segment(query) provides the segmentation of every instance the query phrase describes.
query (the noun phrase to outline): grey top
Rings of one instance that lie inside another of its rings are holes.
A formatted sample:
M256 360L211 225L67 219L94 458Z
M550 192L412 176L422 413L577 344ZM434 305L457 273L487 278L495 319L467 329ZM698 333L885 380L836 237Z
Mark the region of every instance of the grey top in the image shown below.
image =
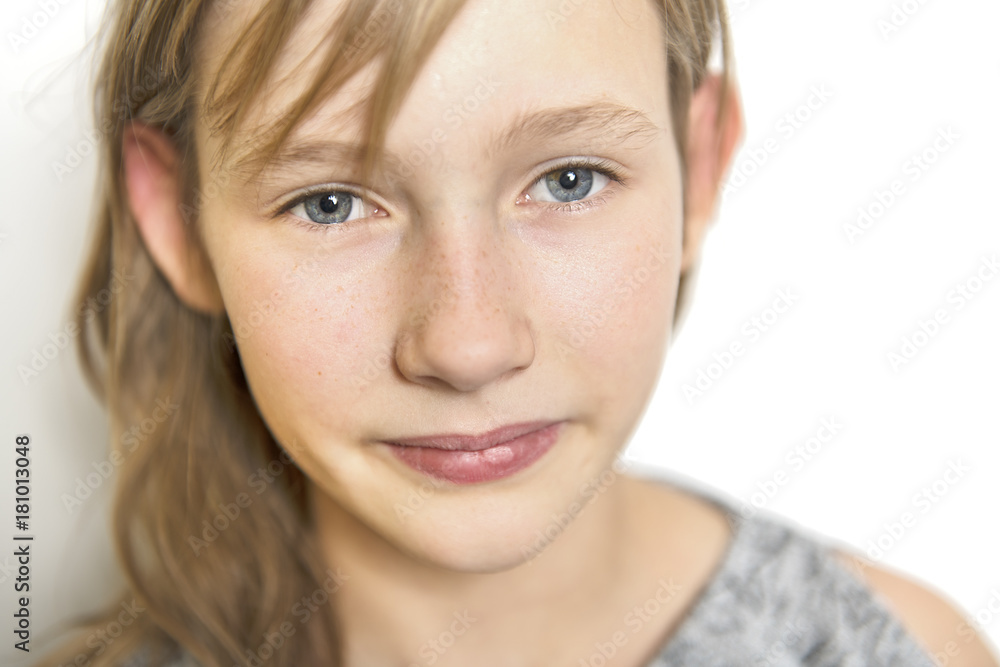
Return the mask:
M757 515L743 519L733 505L708 494L696 493L719 506L729 517L734 534L716 573L659 654L647 667L730 667L736 665L778 667L845 667L866 666L935 667L934 661L867 586L835 557L834 548L775 520Z
M835 667L935 667L935 663L868 587L836 559L832 547L774 519L760 517L742 518L734 505L713 493L697 492L658 473L643 476L683 488L719 506L729 517L734 533L716 572L656 658L645 667ZM186 654L169 667L198 667L194 660ZM147 667L148 661L140 652L125 667Z

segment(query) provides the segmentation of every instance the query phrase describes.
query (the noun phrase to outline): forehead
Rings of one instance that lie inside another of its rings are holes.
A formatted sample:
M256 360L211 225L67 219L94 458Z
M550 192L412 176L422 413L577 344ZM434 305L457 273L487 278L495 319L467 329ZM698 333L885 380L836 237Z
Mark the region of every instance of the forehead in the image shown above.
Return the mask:
M464 131L491 135L481 143L484 150L511 144L513 129L534 111L550 109L577 110L576 115L593 126L613 117L617 121L634 114L663 130L669 123L663 17L648 0L466 0L417 72L391 128L387 143L391 147L395 135L415 133L430 136L440 128L464 126ZM314 0L296 21L258 96L245 101L242 119L231 150L233 163L253 157L255 142L264 129L279 126L304 92L337 73L321 69L325 49L333 38L331 28L353 3L342 0ZM332 137L359 144L374 85L384 73L385 53L380 53L357 71L291 129L288 145L307 145ZM222 1L199 33L199 99L204 101L208 86L240 36L259 16L267 0L238 3ZM391 0L376 8L363 25L340 40L348 52L390 30L404 0ZM220 141L204 132L204 123L199 123L201 137L218 148ZM549 119L555 124L571 122L566 115ZM581 109L596 109L601 113L588 117ZM628 126L611 128L622 134L630 131ZM239 67L261 64L240 62Z

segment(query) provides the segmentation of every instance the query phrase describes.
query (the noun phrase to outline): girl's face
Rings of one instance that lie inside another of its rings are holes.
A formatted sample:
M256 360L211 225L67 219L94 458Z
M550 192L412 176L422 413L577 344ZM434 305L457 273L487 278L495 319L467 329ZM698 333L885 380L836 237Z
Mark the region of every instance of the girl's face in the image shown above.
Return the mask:
M251 183L230 164L211 161L220 141L201 123L197 130L204 241L253 396L271 431L313 481L317 507L336 507L416 558L459 570L492 571L517 565L555 525L553 516L572 515L616 477L606 472L630 437L655 386L669 337L680 267L682 223L681 174L670 122L662 21L649 1L568 3L560 0L470 0L439 41L389 129L382 168L372 183L361 184L351 148L363 138L361 118L347 111L366 96L375 73L370 66L296 129L282 158ZM279 65L275 82L248 125L275 120L315 75L308 58L343 3L316 1ZM549 449L501 447L479 454L392 447L385 442L438 434L480 434L508 424L557 422ZM202 43L208 81L244 18L233 10L205 29Z

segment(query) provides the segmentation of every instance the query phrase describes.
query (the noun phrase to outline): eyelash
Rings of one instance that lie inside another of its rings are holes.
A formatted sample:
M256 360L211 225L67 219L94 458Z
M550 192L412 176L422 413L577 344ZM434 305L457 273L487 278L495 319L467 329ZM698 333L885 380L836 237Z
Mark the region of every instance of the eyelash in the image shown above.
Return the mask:
M302 219L290 213L290 211L310 198L320 194L325 194L334 191L347 193L362 200L376 211L384 210L377 206L370 204L368 198L359 192L354 187L328 184L308 188L290 201L279 206L273 217L285 216L291 224L311 232L326 232L335 227L343 231L348 227L353 227L355 223L367 221L371 216L350 220L340 223L323 224Z
M537 183L546 175L552 172L576 168L587 169L602 174L608 178L610 182L620 187L626 185L626 177L614 163L605 159L572 158L558 164L547 166L531 180L529 188ZM537 205L545 206L549 210L564 213L579 213L605 204L609 197L615 193L607 191L609 187L605 187L599 194L576 201L557 204L553 202L531 202Z
M294 215L290 215L290 211L313 196L328 193L335 189L348 193L367 202L366 197L350 187L323 185L309 188L288 202L280 206L274 217L284 216L294 225L310 232L326 232L335 227L343 231L357 223L367 221L371 216L347 221L342 223L324 224L304 220ZM571 159L562 163L548 166L531 180L529 188L539 182L543 177L552 172L576 168L586 169L605 175L613 185L625 186L625 177L613 162L605 159ZM532 203L560 213L579 213L605 204L612 193L607 193L607 185L599 194L576 201L561 203L532 201ZM375 205L374 210L381 210Z

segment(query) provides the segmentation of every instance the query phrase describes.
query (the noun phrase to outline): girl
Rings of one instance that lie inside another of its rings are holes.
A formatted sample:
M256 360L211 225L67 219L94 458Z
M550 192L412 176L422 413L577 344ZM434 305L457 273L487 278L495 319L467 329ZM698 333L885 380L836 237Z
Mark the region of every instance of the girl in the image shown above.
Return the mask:
M78 300L83 304L122 275L126 286L108 308L79 321L87 373L108 401L114 432L125 432L160 408L164 417L142 445L116 442L122 460L114 516L117 548L131 589L119 607L45 664L356 665L529 665L934 664L931 655L948 651L952 665L995 665L974 632L956 638L960 616L922 588L760 517L744 518L725 502L634 472L618 458L647 404L683 303L684 289L743 125L729 69L711 75L706 67L715 38L728 57L726 13L714 0L544 1L146 0L112 5L97 113L106 142L99 228ZM107 643L101 629L131 608L122 637Z

